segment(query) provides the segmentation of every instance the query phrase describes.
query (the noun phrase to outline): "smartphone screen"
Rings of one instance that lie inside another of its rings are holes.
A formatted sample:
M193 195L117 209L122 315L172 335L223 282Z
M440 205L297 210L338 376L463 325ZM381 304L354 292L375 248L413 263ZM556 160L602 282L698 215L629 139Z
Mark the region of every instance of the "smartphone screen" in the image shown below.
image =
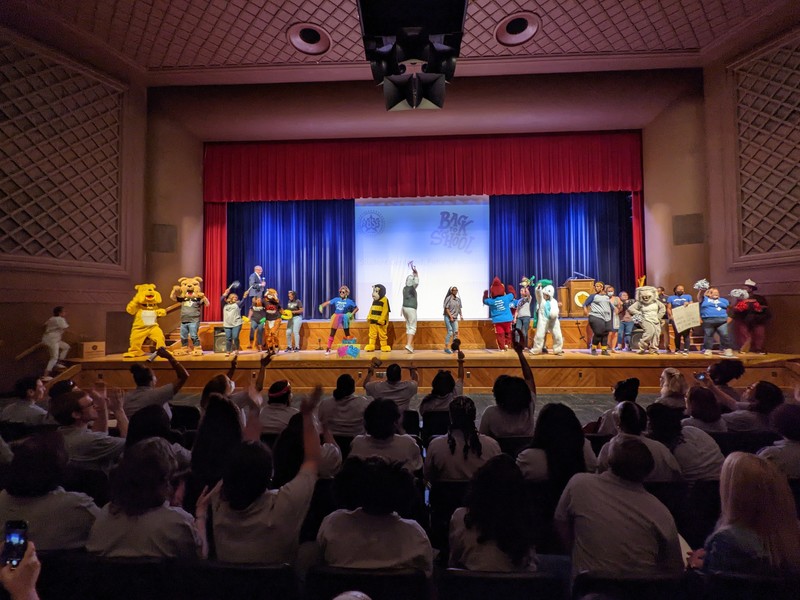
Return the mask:
M27 536L28 524L24 521L7 521L5 527L5 541L2 553L2 562L9 565L13 568L17 567L23 558L27 545Z

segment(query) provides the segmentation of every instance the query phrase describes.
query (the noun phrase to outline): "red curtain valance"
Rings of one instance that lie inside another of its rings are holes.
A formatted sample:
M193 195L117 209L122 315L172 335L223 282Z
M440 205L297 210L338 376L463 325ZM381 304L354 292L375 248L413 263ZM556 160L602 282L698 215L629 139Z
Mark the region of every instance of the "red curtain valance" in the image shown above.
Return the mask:
M277 200L332 199L368 197L406 197L622 191L642 191L641 137L639 132L599 132L595 133L502 136L292 141L245 143L210 143L205 145L204 168L204 201L212 203Z

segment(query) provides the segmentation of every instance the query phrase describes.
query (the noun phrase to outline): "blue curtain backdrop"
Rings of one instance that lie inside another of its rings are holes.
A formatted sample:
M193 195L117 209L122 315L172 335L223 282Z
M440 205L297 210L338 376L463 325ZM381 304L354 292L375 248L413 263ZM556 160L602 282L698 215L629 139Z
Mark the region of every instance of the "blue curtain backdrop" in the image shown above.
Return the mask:
M296 290L304 306L304 318L321 318L316 308L322 302L336 296L340 285L345 284L352 288L355 279L354 200L349 200L228 203L227 207L228 231L228 282L238 279L242 284L240 295L245 291L253 266L262 264L267 285L278 290L282 305L286 303L288 290Z
M623 289L631 293L635 290L630 192L607 192L598 193L543 194L496 196L490 197L490 278L496 275L505 283L518 284L522 276L552 279L556 288L576 272L614 285L617 293Z

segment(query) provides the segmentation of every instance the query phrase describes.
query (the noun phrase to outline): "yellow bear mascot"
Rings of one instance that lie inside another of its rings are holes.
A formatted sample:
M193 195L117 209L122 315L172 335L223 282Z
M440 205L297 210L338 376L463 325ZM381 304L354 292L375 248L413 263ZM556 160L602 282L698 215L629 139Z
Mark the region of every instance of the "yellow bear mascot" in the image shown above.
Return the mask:
M391 346L388 345L387 337L388 321L388 317L390 310L388 298L386 298L386 290L383 285L379 284L373 286L373 300L368 317L369 329L369 343L364 347L364 351L374 351L376 347L376 338L380 339L380 350L383 352L391 351Z
M136 294L126 307L126 312L134 316L130 338L130 346L127 352L123 354L123 358L133 358L145 355L142 346L148 337L159 347L165 346L165 336L157 322L157 317L162 317L166 315L166 309L159 308L162 298L155 285L148 283L135 286Z
M174 286L170 294L171 299L180 303L181 307L180 347L173 352L174 356L191 354L195 356L203 356L203 351L198 332L201 319L202 308L209 305L209 300L201 290L202 278L198 276L194 277L180 277L179 284Z

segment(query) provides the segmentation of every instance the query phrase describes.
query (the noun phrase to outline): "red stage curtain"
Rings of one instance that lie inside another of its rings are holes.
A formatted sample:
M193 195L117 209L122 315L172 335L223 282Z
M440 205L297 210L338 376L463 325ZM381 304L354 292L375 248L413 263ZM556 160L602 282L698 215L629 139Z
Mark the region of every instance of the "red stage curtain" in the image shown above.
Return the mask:
M646 262L644 232L644 211L643 196L641 191L634 191L632 194L632 214L633 248L634 272L636 279L646 275Z
M211 304L205 309L204 319L210 321L221 320L221 308L220 297L226 286L227 254L227 206L223 203L205 203L204 208L204 290Z
M581 192L640 191L642 187L641 158L641 138L639 132L589 133L514 136L343 140L288 141L249 143L215 143L206 145L204 163L204 201L213 203L276 200L336 199L367 197L414 197L480 194L495 195Z

